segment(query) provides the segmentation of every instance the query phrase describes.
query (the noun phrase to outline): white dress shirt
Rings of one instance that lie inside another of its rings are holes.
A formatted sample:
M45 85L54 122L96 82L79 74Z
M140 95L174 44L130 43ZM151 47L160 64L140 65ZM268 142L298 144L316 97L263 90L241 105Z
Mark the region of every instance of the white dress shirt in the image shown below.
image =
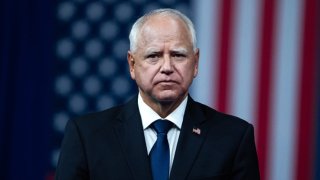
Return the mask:
M155 143L157 138L157 132L149 126L155 121L161 119L169 120L170 121L174 124L172 128L168 131L167 135L170 151L170 162L169 171L171 171L171 169L179 137L185 111L187 103L188 97L187 95L186 97L176 109L166 117L162 118L152 109L144 102L140 94L140 92L138 98L138 103L139 111L141 116L145 139L146 144L148 153L149 154L152 148Z

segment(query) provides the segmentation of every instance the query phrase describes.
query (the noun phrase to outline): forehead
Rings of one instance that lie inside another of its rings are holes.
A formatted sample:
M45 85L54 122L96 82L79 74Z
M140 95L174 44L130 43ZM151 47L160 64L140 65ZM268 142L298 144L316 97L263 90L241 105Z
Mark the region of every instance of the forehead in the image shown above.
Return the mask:
M149 17L146 21L141 27L140 32L138 38L138 42L139 46L141 46L152 43L174 42L183 44L188 45L192 44L191 39L191 35L187 26L182 20L176 17L167 15L163 15L159 14L161 15L155 15L151 17Z

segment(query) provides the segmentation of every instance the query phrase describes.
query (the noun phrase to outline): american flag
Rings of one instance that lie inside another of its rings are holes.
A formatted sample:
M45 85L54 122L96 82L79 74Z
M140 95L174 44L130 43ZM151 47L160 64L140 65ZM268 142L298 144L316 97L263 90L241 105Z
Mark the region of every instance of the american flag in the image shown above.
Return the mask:
M56 42L55 113L53 118L54 142L52 153L52 168L55 168L59 154L59 150L66 122L71 118L88 112L101 110L124 102L137 92L135 84L129 77L126 61L126 54L129 47L128 36L132 23L144 13L157 8L174 8L180 10L192 19L196 27L200 52L200 61L199 74L192 85L191 94L195 99L220 111L239 116L254 125L262 180L305 180L320 179L319 142L319 112L320 42L319 38L320 4L317 0L159 0L134 0L130 1L108 0L99 1L71 0L63 0L57 4L56 13L57 25Z

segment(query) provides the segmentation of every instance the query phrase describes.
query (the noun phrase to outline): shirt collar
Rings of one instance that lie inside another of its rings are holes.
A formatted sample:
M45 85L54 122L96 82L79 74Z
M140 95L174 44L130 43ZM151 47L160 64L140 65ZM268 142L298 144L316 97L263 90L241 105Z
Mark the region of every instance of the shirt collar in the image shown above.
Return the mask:
M187 95L185 98L175 110L166 117L165 118L161 118L157 113L144 102L139 92L138 99L138 104L139 110L141 117L144 130L145 129L149 127L153 122L159 119L165 119L170 121L175 124L176 127L180 129L181 129L182 124L185 111L187 103L188 97Z

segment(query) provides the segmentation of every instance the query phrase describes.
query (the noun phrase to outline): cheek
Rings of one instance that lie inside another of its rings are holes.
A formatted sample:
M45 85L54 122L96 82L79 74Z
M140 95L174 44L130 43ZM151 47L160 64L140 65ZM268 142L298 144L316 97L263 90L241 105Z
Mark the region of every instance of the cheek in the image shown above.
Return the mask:
M153 79L156 74L156 68L154 67L150 67L138 66L140 67L136 67L135 74L136 80L139 80L141 83L146 84L151 84Z
M197 73L197 69L195 68L194 64L190 64L192 63L188 64L187 64L180 68L181 69L180 73L182 77L185 81L190 81L190 79L193 79Z

